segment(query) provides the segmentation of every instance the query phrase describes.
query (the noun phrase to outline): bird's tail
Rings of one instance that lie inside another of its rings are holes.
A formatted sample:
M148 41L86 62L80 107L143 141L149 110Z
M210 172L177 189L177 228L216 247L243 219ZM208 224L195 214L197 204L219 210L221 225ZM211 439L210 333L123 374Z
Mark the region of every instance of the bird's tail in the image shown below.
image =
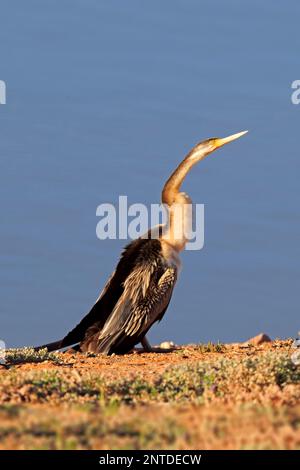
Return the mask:
M34 348L35 351L39 351L39 350L47 348L46 349L50 352L55 351L60 349L64 346L62 346L63 341L62 340L58 340L60 341L57 341L50 343L35 347Z
M63 338L62 340L57 341L50 343L45 344L40 346L34 347L34 350L37 351L47 348L48 352L57 351L61 349L65 348L69 346L72 346L72 349L78 350L79 348L79 344L74 344L66 343Z

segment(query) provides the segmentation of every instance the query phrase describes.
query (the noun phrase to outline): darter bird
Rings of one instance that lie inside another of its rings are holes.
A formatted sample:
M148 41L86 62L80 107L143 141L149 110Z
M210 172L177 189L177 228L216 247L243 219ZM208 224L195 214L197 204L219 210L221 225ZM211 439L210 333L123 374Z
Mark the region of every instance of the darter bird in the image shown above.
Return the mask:
M239 138L248 131L244 131L225 138L211 138L196 145L188 154L171 175L165 184L162 191L162 202L168 210L168 224L150 230L147 237L138 238L125 247L117 266L91 310L74 329L69 332L63 339L37 348L45 347L50 351L56 350L75 345L79 351L86 352L103 353L108 355L126 353L133 349L136 344L141 343L146 351L150 351L151 347L146 337L148 331L154 323L161 320L167 310L178 275L180 264L179 254L185 247L187 240L186 235L190 219L186 207L192 203L190 197L185 193L180 191L184 179L193 166L214 151L222 146ZM178 212L178 206L183 209Z

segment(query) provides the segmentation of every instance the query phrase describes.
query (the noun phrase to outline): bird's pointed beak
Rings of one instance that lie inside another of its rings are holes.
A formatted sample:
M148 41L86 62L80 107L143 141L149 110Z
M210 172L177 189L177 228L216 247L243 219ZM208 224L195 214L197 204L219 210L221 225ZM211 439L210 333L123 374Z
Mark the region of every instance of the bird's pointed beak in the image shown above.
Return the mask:
M219 138L215 139L215 147L216 149L239 138L247 133L249 131L245 130L247 131L240 132L224 138Z

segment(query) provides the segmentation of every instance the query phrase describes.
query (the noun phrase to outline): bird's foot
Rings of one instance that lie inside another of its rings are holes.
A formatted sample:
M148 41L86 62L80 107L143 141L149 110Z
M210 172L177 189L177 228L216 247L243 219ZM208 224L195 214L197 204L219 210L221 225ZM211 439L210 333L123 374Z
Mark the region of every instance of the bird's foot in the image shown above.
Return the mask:
M141 343L145 352L152 352L152 348L153 349L150 343L146 337L145 335L144 337L141 341Z

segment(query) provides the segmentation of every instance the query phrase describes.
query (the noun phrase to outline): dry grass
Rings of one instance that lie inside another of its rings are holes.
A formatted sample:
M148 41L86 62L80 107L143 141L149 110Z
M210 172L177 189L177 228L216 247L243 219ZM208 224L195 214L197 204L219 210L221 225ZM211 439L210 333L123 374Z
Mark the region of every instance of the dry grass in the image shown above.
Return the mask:
M195 448L212 449L254 449L300 449L300 367L293 364L290 358L290 341L278 341L257 347L241 345L211 345L189 346L169 354L133 354L121 357L88 356L79 354L58 354L35 357L32 351L8 356L8 369L0 368L0 448L30 449L34 448L53 449L107 449L111 448L130 449L191 449Z

